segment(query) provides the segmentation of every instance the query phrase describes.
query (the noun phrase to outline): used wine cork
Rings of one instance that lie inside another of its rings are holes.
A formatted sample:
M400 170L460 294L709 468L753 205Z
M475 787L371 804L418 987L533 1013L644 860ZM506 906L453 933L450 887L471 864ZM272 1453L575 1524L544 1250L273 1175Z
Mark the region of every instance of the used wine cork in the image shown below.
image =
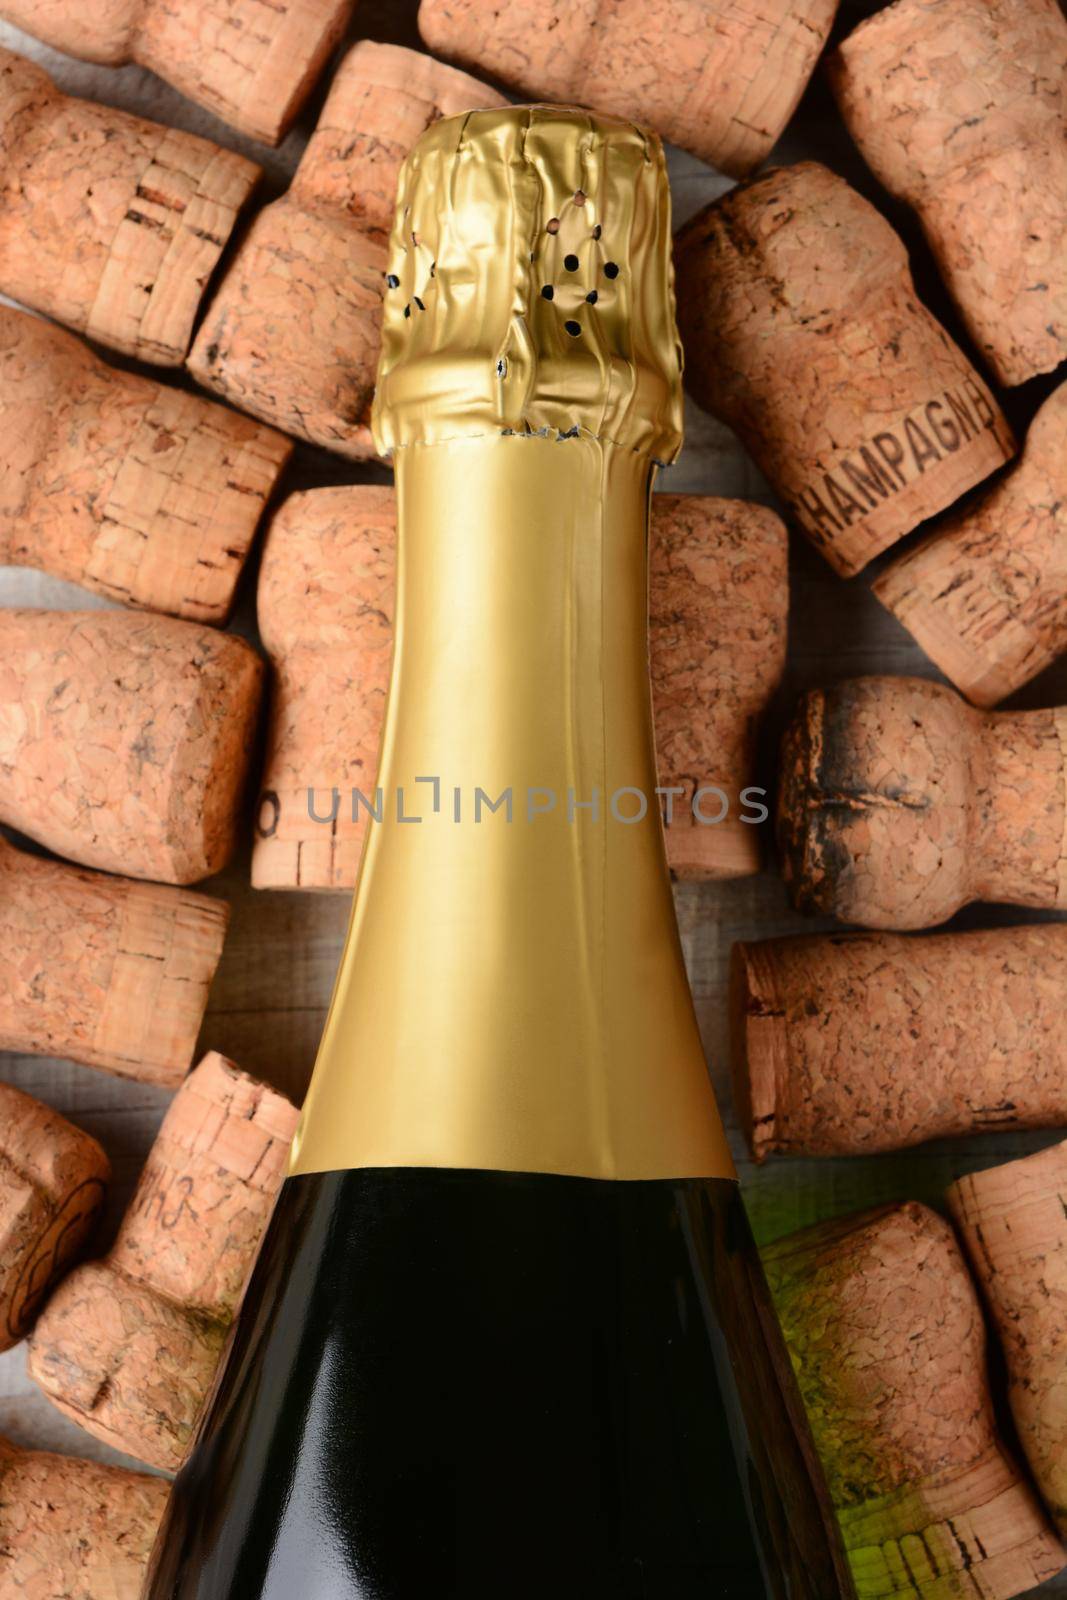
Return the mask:
M258 810L251 881L257 888L352 889L370 817L381 810L376 773L391 659L395 572L395 498L389 487L360 485L292 495L271 522L264 550L258 600L260 631L275 668L268 753ZM672 790L666 838L669 864L680 878L725 878L756 872L762 859L756 822L763 792L752 786L757 725L784 669L788 605L787 538L781 520L762 506L710 497L656 494L652 500L650 595L652 679L660 786Z
M0 290L107 346L155 364L173 366L184 360L204 290L260 173L257 165L204 139L60 93L42 68L7 50L0 50L0 162L5 178L0 190Z
M643 124L732 176L745 176L767 156L793 114L827 39L837 0L777 0L761 5L745 0L727 8L716 0L625 0L607 7L593 0L562 9L552 0L526 0L522 6L486 6L479 0L421 0L418 26L425 42L436 53L494 77L524 97L561 104L574 104Z
M233 852L261 696L263 664L253 649L238 637L163 616L118 611L58 612L0 608L0 820L58 853L90 867L178 884L190 883L222 869Z
M868 677L810 692L803 698L783 743L778 832L784 874L797 909L826 913L872 928L909 929L939 924L972 900L993 901L1049 909L1067 909L1067 707L1014 714L976 711L942 685L917 679Z
M380 345L380 311L386 271L386 239L392 223L398 167L422 131L439 116L504 103L493 90L419 52L362 41L346 55L288 193L258 214L231 263L196 338L188 365L197 380L244 410L296 436L355 459L375 456L368 420Z
M1006 1355L1011 1408L1021 1444L1046 1505L1062 1535L1067 1536L1067 1144L1058 1144L1042 1152L962 1178L949 1189L947 1198Z
M762 1255L844 1538L858 1600L908 1595L943 1600L1008 1600L1059 1572L1067 1557L1028 1482L998 1435L987 1379L985 1330L977 1296L950 1227L921 1204L905 1203L818 1225L775 1243Z
M97 1438L163 1470L179 1468L214 1376L284 1174L298 1113L284 1097L238 1070L231 1061L211 1052L186 1080L167 1113L115 1242L107 1257L74 1270L53 1295L37 1324L29 1348L28 1369L50 1400Z
M230 910L226 902L185 890L94 873L19 851L0 837L0 1050L60 1057L147 1082L176 1088L191 1065L213 977L221 955Z
M50 1289L83 1252L101 1215L110 1173L108 1158L95 1140L47 1106L10 1085L0 1085L0 1349L8 1349L27 1335Z
M678 317L687 357L686 378L697 401L735 430L810 539L839 573L848 576L1011 458L1015 448L1010 430L989 388L916 295L903 243L879 212L835 174L818 164L807 162L766 173L703 210L676 237Z
M916 210L944 278L976 344L1002 383L1017 384L1067 358L1067 21L1054 0L899 0L860 25L830 59L830 76L840 109L866 160L885 187Z
M865 933L786 938L733 945L731 964L732 1055L737 1112L757 1162L772 1154L815 1156L864 1154L899 1149L937 1137L1067 1125L1067 922L923 936Z
M261 515L293 447L285 438L206 400L103 364L77 338L31 315L0 306L0 426L6 445L0 464L0 564L36 566L121 603L166 612L209 624L224 623Z
M1039 673L1067 648L1067 382L1057 388L1034 417L1019 464L975 503L951 515L930 538L892 564L873 585L873 592L917 640L926 653L974 704L986 707L997 703Z
M355 0L194 0L108 0L105 6L72 7L67 0L1 0L0 15L59 50L84 60L115 67L134 62L151 70L188 97L244 133L267 144L277 145L290 129L354 10Z
M139 1600L149 1559L169 1493L169 1483L164 1478L50 1453L22 1450L0 1438L0 1593L8 1600Z

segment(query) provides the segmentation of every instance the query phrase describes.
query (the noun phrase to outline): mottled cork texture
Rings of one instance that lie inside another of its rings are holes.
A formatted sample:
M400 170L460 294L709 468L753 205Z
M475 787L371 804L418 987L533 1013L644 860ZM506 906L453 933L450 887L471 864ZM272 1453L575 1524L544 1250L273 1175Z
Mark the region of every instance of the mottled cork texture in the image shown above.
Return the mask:
M79 6L64 0L0 0L0 14L59 50L91 62L115 67L133 62L150 69L185 95L249 136L274 146L288 131L336 45L355 6L355 0L108 0L107 5Z
M1036 1154L969 1175L952 1186L946 1195L1003 1347L1007 1367L1011 1408L1023 1450L1047 1507L1062 1535L1067 1535L1067 1144L1058 1144Z
M1021 461L977 501L950 515L926 541L891 565L873 585L873 592L910 632L932 660L976 706L995 705L1035 676L1067 649L1067 384L1061 384L1038 411L1030 427Z
M250 646L237 637L168 617L120 611L58 612L0 608L0 821L85 866L178 884L192 883L222 869L235 847L261 693L264 665Z
M915 294L904 245L881 214L839 177L814 162L767 172L706 208L680 231L676 241L678 319L687 357L686 381L697 402L733 428L810 539L838 572L846 577L1012 458L1012 434L988 386Z
M1067 922L913 937L883 933L829 934L734 944L731 965L731 1023L735 1102L742 1126L757 1161L773 1154L816 1156L866 1154L902 1148L938 1137L1067 1125Z
M897 0L860 25L830 58L830 78L843 116L866 159L885 187L916 210L943 276L976 345L1001 383L1015 384L1056 367L1067 354L1067 19L1055 0Z
M730 175L743 177L766 157L789 120L813 72L835 14L837 0L740 0L729 9L709 0L583 0L565 8L550 0L525 0L521 6L487 5L480 0L422 0L419 13L420 34L433 52L496 79L527 100L582 106L644 125Z
M504 103L493 90L418 52L363 41L346 54L288 193L256 216L213 299L188 361L199 382L248 412L300 438L354 459L375 456L368 421L379 357L381 301L387 267L385 244L395 208L397 174L408 149L437 116Z
M936 925L971 901L990 901L1046 909L1067 909L1067 708L1007 714L976 711L943 685L912 678L871 677L848 681L804 695L783 742L777 831L785 876L795 906L877 929L911 929Z
M986 1334L976 1293L949 1224L921 1205L906 1203L819 1225L771 1245L762 1255L846 1544L858 1600L913 1596L928 1600L1008 1600L1059 1572L1067 1556L1032 1489L998 1434L988 1385Z
M0 1083L0 1349L10 1348L27 1335L50 1290L84 1251L101 1216L110 1170L106 1154L95 1140L47 1106L12 1086Z
M63 95L40 67L4 49L0 52L0 290L100 343L150 363L173 367L184 361L204 290L258 177L257 165L204 139L117 110Z
M0 463L0 564L37 567L124 604L167 612L211 625L225 622L259 519L293 447L284 437L205 400L103 364L76 338L31 315L0 306L0 429L6 445Z
M18 851L0 837L0 1050L69 1059L149 1083L177 1087L191 1064L213 977L220 958L230 910L226 902L184 890L95 873Z
M214 1376L283 1177L298 1113L284 1098L213 1052L191 1073L169 1109L109 1255L75 1270L53 1295L34 1332L29 1349L28 1370L56 1406L99 1439L160 1469L175 1471L181 1465Z
M390 487L354 486L293 495L272 520L265 544L258 599L258 623L273 666L268 755L257 814L252 876L254 887L350 890L354 885L375 790L379 746L391 662L395 572L395 498ZM760 828L740 817L755 816L770 796L739 797L754 781L757 723L781 678L785 657L788 597L786 533L778 517L760 506L702 496L654 495L652 501L650 582L651 668L660 785L674 788L666 837L670 867L681 878L730 878L756 872L761 864ZM705 823L693 819L693 798L703 788L697 807ZM715 823L726 795L729 817Z
M0 1438L0 1593L8 1600L140 1600L145 1572L169 1492L166 1479L71 1457L22 1450Z

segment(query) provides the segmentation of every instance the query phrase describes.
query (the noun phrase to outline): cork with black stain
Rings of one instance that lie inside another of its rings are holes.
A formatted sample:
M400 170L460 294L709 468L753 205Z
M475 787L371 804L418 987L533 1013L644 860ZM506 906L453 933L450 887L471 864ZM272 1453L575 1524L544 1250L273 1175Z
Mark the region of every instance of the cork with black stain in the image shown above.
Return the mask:
M1045 909L1067 909L1067 708L1011 713L977 711L944 685L913 678L868 677L812 691L803 697L783 740L777 827L784 874L795 906L878 929L915 929L942 923L971 901L994 901Z

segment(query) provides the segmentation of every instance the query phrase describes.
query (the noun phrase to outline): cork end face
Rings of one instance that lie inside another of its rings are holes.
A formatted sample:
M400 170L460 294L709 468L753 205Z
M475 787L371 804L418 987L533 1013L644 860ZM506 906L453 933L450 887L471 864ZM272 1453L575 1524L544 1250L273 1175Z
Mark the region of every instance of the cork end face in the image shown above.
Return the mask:
M805 695L784 738L777 824L784 875L797 910L822 912L875 929L920 929L948 919L970 894L970 821L973 798L970 769L973 713L948 689L926 680L871 677L849 681Z
M490 109L441 120L423 135L403 167L389 256L381 360L372 426L380 449L486 434L541 434L562 439L585 432L662 461L673 460L681 445L681 355L675 323L670 238L670 201L662 149L656 137L629 125L575 110L534 106Z

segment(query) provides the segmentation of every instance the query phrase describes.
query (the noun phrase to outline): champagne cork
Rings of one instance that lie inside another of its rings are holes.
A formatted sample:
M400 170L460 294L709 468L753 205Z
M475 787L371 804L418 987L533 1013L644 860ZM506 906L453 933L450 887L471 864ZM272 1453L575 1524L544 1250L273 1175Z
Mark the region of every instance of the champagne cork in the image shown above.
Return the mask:
M395 565L395 502L392 488L359 485L291 496L271 522L261 569L258 608L261 633L274 667L268 755L257 815L252 878L255 888L352 889L370 816L382 812L375 779L391 660ZM683 878L726 878L756 872L761 860L758 827L742 818L755 815L760 798L740 799L752 782L757 723L780 680L784 665L788 603L786 532L778 517L762 507L710 496L653 495L650 574L651 666L660 786L673 790L666 842L671 870Z
M784 740L777 826L784 873L797 909L828 914L872 928L905 929L926 927L944 921L970 901L995 901L1047 909L1067 909L1067 708L1018 713L979 713L942 685L917 679L869 677L810 692L802 700Z
M771 799L762 789L742 800L754 780L758 724L780 683L785 664L789 596L786 528L772 511L750 503L703 496L653 495L650 544L650 657L659 785L676 789L665 839L671 872L683 879L725 879L756 873L762 865L761 833L751 820L754 805Z
M261 514L293 447L286 439L211 402L103 364L78 339L35 317L0 306L0 425L6 445L0 464L0 564L35 566L121 603L167 612L209 624L224 623Z
M733 428L814 544L841 575L852 575L922 521L949 505L1013 456L1014 442L997 402L967 359L916 296L903 243L879 212L834 173L808 162L764 174L700 212L676 237L678 319L687 354L687 381L698 403Z
M101 1215L110 1173L107 1157L96 1141L44 1104L10 1085L0 1084L0 1345L7 1350L26 1336L52 1287L84 1250Z
M65 612L0 609L0 820L51 849L82 864L135 877L189 884L222 869L233 852L258 713L264 667L253 649L235 636L162 616L115 611Z
M28 1369L50 1400L97 1438L160 1469L175 1471L180 1466L210 1387L283 1177L298 1113L284 1097L241 1072L221 1055L210 1053L186 1080L167 1113L115 1242L107 1257L76 1269L54 1293L37 1324L29 1348Z
M1056 389L1034 417L1019 464L976 502L951 515L930 538L892 564L873 585L873 592L917 640L926 653L973 703L987 708L1011 694L1067 650L1067 382Z
M61 94L40 66L0 49L0 158L5 180L0 192L0 290L100 343L147 362L174 367L184 360L204 290L260 173L256 165L208 141L116 110Z
M977 1296L949 1225L921 1204L905 1203L818 1225L774 1244L762 1254L844 1538L858 1600L917 1595L925 1600L1008 1600L1059 1572L1067 1557L1026 1479L998 1435L987 1379L986 1336Z
M149 1083L177 1087L192 1061L213 975L220 959L230 909L226 902L184 890L93 873L19 851L0 837L0 1050L66 1058Z
M361 41L346 55L288 193L258 214L240 246L199 330L188 364L197 380L244 410L300 438L357 460L376 455L368 424L380 346L380 311L386 271L386 240L394 212L397 174L409 147L437 116L504 103L491 89L419 52Z
M899 0L860 25L830 59L830 78L844 119L873 171L889 191L915 208L947 285L976 344L1001 382L1014 385L1057 366L1067 353L1067 22L1054 0Z
M747 174L767 156L790 119L816 65L834 18L837 0L775 0L763 5L741 0L728 9L714 0L622 0L609 6L590 0L562 9L551 0L525 0L521 6L488 6L477 0L421 0L418 29L432 51L501 81L523 98L581 106L653 127L661 136L735 177Z
M731 967L732 1056L737 1112L757 1162L772 1154L815 1156L865 1154L903 1148L935 1137L1067 1125L1067 922L911 937L884 933L821 935L734 944Z
M396 515L393 487L362 485L321 489L289 497L269 525L261 564L257 605L260 634L273 666L267 756L257 810L252 865L253 887L351 891L355 884L371 806L375 808L379 750L392 657L394 612Z
M1039 1153L961 1178L949 1189L947 1198L1004 1349L1011 1407L1020 1442L1046 1505L1061 1534L1067 1536L1067 1144L1061 1143Z
M356 0L194 0L97 0L91 7L72 6L68 0L1 0L0 14L55 48L86 61L114 67L134 62L151 70L189 98L249 136L276 146L289 130L343 32Z
M24 1451L0 1438L0 1593L8 1600L140 1600L147 1565L169 1493L169 1483L163 1478L49 1453Z

